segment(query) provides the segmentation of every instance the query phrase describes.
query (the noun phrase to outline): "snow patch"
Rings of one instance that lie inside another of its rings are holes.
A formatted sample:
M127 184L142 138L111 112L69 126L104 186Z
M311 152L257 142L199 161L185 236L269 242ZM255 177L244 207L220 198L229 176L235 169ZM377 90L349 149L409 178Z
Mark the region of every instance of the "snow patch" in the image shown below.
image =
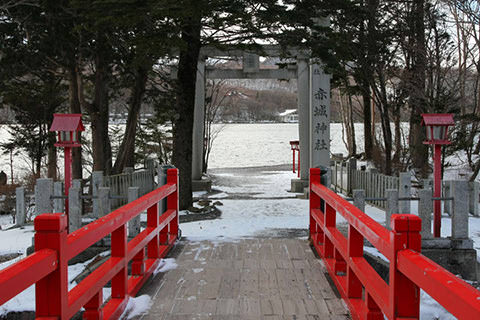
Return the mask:
M173 258L165 258L167 259L162 259L157 267L153 273L154 277L155 276L159 273L163 273L177 268L178 266L175 259Z
M148 295L141 295L143 296L134 297L130 297L128 301L127 305L120 319L131 319L135 317L143 314L147 312L150 308L152 304L152 300L150 296Z

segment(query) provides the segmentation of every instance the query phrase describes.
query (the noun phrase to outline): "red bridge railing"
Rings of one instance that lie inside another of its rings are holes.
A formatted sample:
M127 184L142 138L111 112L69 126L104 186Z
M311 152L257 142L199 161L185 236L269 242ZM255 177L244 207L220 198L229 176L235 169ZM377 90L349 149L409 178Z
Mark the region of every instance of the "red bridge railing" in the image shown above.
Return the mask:
M91 223L72 233L67 234L67 217L62 213L40 215L35 220L35 253L0 271L0 305L4 303L35 283L36 319L69 319L84 307L83 319L116 319L121 315L130 296L134 296L156 269L160 261L175 243L178 235L178 169L170 169L167 173L167 184ZM68 291L68 261L110 234L111 236L111 257L72 289ZM127 222L147 210L147 228L127 243ZM111 280L111 296L107 303L103 305L102 289ZM167 197L167 207L165 212L159 212L159 202ZM128 265L131 260L131 275L128 275Z
M414 215L404 214L393 215L391 225L392 230L388 230L350 203L320 184L320 169L310 169L310 237L317 252L323 259L330 275L344 300L349 307L353 319L384 319L384 315L389 319L419 319L420 289L422 289L458 319L480 319L480 292L421 254L421 238L419 232L421 228L421 219ZM389 276L388 283L382 279L366 260L363 255L364 238L368 241L389 260ZM336 216L338 212L348 223L348 235L346 238L336 227Z

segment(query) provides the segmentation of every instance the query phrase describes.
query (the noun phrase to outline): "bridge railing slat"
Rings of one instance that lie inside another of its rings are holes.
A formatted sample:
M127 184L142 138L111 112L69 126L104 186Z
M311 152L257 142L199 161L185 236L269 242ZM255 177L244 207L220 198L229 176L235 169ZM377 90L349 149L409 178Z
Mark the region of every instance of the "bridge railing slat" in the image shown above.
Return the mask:
M40 215L35 220L35 253L0 272L0 302L4 303L31 285L36 283L36 318L44 318L69 319L75 315L81 308L85 306L85 317L90 319L117 318L122 314L129 296L136 294L149 277L154 273L160 261L174 244L178 236L178 169L169 169L167 173L167 184L122 207L76 231L67 235L67 217L62 213ZM111 234L111 257L107 260L72 289L68 292L68 260L74 256ZM127 222L147 210L147 228L128 242L127 231ZM102 308L103 300L102 289L110 280L112 285L112 295L108 303ZM167 198L167 207L164 213L159 212L159 202ZM128 264L132 260L132 275L128 276ZM147 247L148 257L145 257L145 247ZM6 287L14 285L14 290Z
M352 204L321 184L320 179L320 169L313 168L310 172L310 238L316 250L323 259L333 281L350 309L353 319L397 319L419 319L420 288L424 290L455 316L461 319L480 319L480 292L419 253L421 249L421 219L415 215L405 214L392 215L391 231L382 226ZM368 241L389 260L390 267L388 283L384 281L363 256L364 238ZM336 226L336 213L341 214L348 224L348 237L341 233Z

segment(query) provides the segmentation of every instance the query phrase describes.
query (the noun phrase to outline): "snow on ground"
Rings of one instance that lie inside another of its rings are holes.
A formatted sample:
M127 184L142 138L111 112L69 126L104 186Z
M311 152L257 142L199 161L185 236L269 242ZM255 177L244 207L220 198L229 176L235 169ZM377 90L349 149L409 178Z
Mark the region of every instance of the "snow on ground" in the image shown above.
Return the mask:
M174 269L178 266L175 259L173 258L165 258L167 259L162 259L156 269L154 270L153 275L155 276L159 273L163 273Z
M143 296L133 297L129 298L127 305L123 313L120 317L120 319L131 319L137 316L139 316L145 313L150 309L152 302L152 300L150 296L146 295L141 295Z

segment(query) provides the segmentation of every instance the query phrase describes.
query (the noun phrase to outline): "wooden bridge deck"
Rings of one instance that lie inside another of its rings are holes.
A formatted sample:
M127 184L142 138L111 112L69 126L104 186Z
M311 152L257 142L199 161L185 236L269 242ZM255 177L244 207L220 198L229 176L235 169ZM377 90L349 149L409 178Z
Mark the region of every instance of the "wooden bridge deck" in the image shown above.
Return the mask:
M144 319L349 319L348 311L326 278L326 270L311 250L306 239L251 239L232 242L184 242L174 253L178 267L154 278L142 291L152 296L153 304L147 314L140 317Z

